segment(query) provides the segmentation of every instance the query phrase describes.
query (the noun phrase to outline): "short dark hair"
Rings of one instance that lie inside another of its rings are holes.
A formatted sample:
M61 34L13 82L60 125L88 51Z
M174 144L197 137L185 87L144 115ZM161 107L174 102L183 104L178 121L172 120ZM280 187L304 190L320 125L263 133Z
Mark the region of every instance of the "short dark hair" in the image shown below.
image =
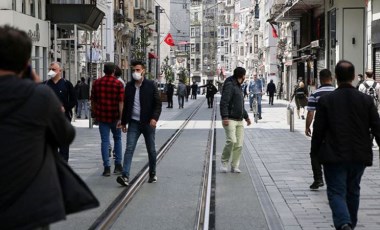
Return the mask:
M355 76L355 69L354 65L350 62L346 60L340 60L336 65L335 70L335 74L338 81L339 82L350 82L354 80Z
M85 78L83 77L81 77L81 81L84 82L85 82Z
M112 75L115 71L115 64L112 62L107 62L104 64L104 68L103 72L107 75Z
M31 57L32 46L32 42L27 33L16 28L7 25L3 26L0 26L0 69L13 71L19 73L25 69L27 64Z
M131 66L134 66L141 65L144 70L145 68L145 62L140 60L134 60L131 62Z
M240 78L243 78L246 74L246 70L242 67L237 67L234 69L233 76L238 79Z
M332 79L332 75L331 71L327 69L324 69L319 72L320 80L321 84L322 82L331 81Z
M119 66L116 65L115 68L115 76L118 77L122 76L122 72Z

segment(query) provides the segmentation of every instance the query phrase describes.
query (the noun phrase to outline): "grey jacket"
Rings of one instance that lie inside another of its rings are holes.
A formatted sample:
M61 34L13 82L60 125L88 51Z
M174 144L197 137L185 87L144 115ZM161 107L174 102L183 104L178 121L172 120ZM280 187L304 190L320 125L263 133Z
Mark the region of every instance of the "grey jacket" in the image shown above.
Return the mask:
M246 119L248 118L248 114L244 107L244 96L242 91L241 86L238 82L235 77L231 76L225 80L223 87L221 100L220 103L220 112L222 119L226 119L241 120Z

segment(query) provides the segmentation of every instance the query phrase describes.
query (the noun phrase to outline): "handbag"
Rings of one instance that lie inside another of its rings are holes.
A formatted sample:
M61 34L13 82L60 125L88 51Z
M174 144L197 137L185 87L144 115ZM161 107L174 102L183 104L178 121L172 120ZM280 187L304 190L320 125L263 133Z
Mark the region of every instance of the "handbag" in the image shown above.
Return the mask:
M53 153L56 165L56 168L63 199L66 214L70 214L93 208L98 207L100 203L85 183L73 170L59 155L57 152Z

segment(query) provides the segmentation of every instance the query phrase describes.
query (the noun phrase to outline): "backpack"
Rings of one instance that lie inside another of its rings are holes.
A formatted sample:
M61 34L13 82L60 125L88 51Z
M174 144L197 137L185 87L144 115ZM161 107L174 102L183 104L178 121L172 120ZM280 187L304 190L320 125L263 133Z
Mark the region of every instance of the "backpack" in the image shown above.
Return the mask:
M365 82L363 83L366 88L365 90L365 94L369 95L374 98L375 102L378 98L378 94L377 96L376 88L377 82L375 82L371 85L373 86L369 86L367 82Z
M305 97L306 96L303 88L297 88L295 91L295 98L298 99L304 99Z

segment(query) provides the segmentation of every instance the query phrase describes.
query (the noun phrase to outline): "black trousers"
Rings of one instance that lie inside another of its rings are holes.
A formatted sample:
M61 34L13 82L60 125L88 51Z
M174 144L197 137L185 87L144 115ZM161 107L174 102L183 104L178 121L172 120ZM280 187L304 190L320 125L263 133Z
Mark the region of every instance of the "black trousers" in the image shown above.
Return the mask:
M213 107L214 95L207 96L206 94L207 99L208 107L211 108Z
M314 181L318 181L323 182L322 166L319 161L318 156L318 155L310 153L311 164L312 168Z
M65 161L68 162L69 158L69 145L65 145L63 146L59 146L58 151L58 152ZM68 119L70 123L71 122L72 116L72 115L68 110L65 114L67 119Z
M168 108L172 108L173 106L173 94L167 94Z
M273 105L274 97L274 93L269 93L269 104Z

